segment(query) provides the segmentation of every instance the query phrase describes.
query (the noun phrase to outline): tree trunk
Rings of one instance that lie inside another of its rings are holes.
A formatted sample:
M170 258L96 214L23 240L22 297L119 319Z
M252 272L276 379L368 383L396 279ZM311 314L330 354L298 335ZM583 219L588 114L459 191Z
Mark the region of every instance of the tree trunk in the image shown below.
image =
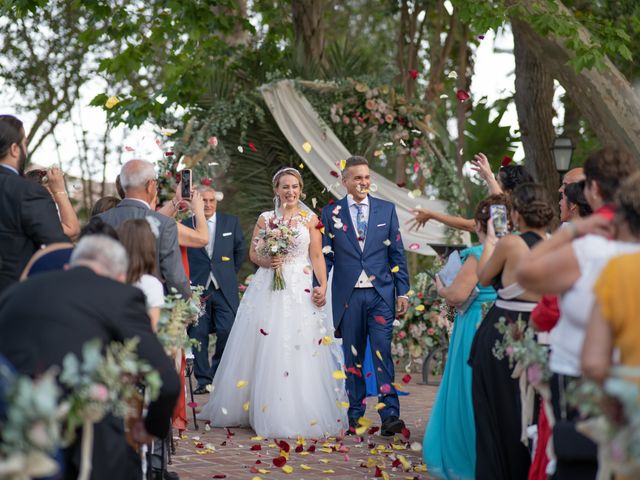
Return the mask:
M325 28L323 16L327 0L294 0L292 3L292 13L296 44L303 46L304 58L310 63L322 64L324 60L325 34Z
M584 70L579 73L567 62L576 56L573 51L566 47L562 40L554 37L544 37L536 32L530 25L521 22L519 30L520 42L527 45L539 61L543 63L548 72L561 83L603 145L615 145L627 149L640 162L640 99L626 79L608 58L604 59L604 71ZM590 43L590 34L586 28L580 28L578 33L582 41ZM561 13L572 14L559 1ZM542 2L537 2L537 6L542 6Z
M552 104L554 91L553 78L543 64L531 49L526 36L522 34L522 29L529 26L520 20L512 19L512 27L514 40L515 74L515 100L522 141L525 153L525 165L536 179L540 183L552 194L558 189L558 174L556 170L552 152L552 147L555 134L552 122L554 112Z

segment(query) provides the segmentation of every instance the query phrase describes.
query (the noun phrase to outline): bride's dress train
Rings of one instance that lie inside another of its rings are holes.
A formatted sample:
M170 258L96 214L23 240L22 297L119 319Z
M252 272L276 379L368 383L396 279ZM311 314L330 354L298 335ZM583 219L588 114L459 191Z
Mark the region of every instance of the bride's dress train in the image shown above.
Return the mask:
M313 273L308 255L309 245L309 232L307 226L300 224L298 242L294 251L287 255L283 269L286 289L278 291L272 291L273 269L259 268L242 298L220 365L213 380L213 388L209 400L199 415L200 419L210 420L212 426L251 426L257 434L266 437L315 437L335 435L348 426L345 406L348 406L343 380L333 378L333 372L343 369L342 347L334 342L331 317L326 311L331 307L316 308L311 299ZM273 212L263 214L267 221Z

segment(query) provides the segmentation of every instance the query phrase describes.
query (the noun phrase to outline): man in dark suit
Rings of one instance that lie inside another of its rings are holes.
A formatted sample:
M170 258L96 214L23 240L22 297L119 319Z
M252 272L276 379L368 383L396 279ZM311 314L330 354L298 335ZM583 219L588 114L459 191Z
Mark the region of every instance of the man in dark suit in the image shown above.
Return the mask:
M394 318L405 314L408 307L409 280L397 215L394 204L368 195L371 180L368 163L364 157L355 156L348 159L342 173L342 182L349 194L333 205L326 206L322 212L322 222L326 228L322 243L329 252L325 254L328 273L333 267L332 294L332 307L334 327L342 335L345 366L359 368L363 364L367 335L370 340L377 383L380 387L379 400L385 406L378 411L382 421L381 432L382 436L390 436L401 432L405 425L399 417L400 409L397 392L394 387L394 365L391 353L391 344ZM355 433L359 418L364 417L366 405L363 401L366 395L365 379L360 375L349 374L345 383L349 399L349 433Z
M131 431L135 439L141 443L147 443L151 435L162 438L167 435L174 406L179 393L180 383L174 367L152 330L146 311L144 294L139 289L122 283L126 277L127 259L125 250L117 241L105 236L86 236L79 242L72 255L69 270L44 273L8 288L0 297L0 351L19 373L36 377L53 365L60 366L65 355L70 352L80 357L84 343L97 337L105 344L135 337L139 338L138 355L160 373L162 384L159 397L150 404L145 421L136 423ZM126 443L123 420L108 416L95 426L91 480L140 479L140 457ZM75 479L78 475L81 439L79 437L65 452L65 479Z
M202 186L198 188L203 198L205 215L209 229L209 244L204 248L187 248L191 280L192 284L205 287L206 307L196 326L189 328L189 336L201 342L201 349L194 351L194 372L198 383L195 393L199 394L206 393L207 387L211 383L219 364L239 306L238 284L237 275L245 258L246 248L243 235L237 217L217 212L216 191L210 187ZM209 367L209 334L216 331L216 348ZM195 216L183 221L186 226L195 227Z
M10 115L0 115L0 292L17 281L24 268L35 251L43 245L58 242L68 242L69 240L64 234L55 205L48 191L37 183L24 178L23 174L27 158L27 141L22 121ZM53 192L54 195L67 195L63 192Z
M121 167L120 182L126 196L117 206L98 215L104 222L116 228L128 219L151 217L155 219L157 228L156 242L160 275L165 284L165 290L170 291L173 287L186 298L190 296L190 287L182 264L178 241L177 226L175 220L154 211L155 204L157 197L157 180L153 164L143 160L131 160Z

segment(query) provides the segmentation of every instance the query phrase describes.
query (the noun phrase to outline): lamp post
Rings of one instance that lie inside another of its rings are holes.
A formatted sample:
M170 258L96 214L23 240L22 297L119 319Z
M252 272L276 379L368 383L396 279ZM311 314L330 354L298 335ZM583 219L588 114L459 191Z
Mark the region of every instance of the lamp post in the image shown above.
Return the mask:
M567 172L569 169L574 148L571 139L567 137L555 137L552 149L556 169L561 175Z

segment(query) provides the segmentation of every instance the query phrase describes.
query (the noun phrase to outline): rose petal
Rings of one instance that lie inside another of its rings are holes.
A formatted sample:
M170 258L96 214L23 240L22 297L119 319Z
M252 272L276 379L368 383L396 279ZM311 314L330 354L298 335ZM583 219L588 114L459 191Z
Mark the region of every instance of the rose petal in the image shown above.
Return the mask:
M411 375L407 374L402 377L402 382L406 384L410 383L410 382L412 379Z
M259 330L262 335L267 336L268 334L264 329L260 328L260 330Z
M460 102L464 102L470 99L470 95L465 91L461 89L458 89L456 93L456 97Z
M312 147L310 143L308 142L304 142L302 146L303 150L307 153L311 153L310 152L312 149Z
M287 460L285 457L281 456L277 457L272 460L273 465L280 468L281 467L282 467L286 464Z
M374 320L381 325L386 325L387 323L387 322L384 316L378 315L374 317Z
M257 152L257 150L254 144L250 142L248 145L252 151Z

